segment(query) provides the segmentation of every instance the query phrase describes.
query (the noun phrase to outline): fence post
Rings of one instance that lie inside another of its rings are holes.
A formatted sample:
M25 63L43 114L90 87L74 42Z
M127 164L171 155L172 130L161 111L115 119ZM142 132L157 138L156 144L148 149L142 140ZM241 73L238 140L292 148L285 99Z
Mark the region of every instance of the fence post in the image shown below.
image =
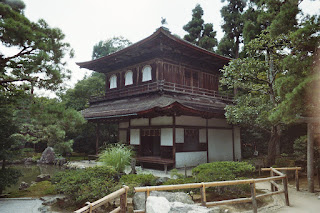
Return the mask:
M286 175L284 179L283 177L284 194L285 194L286 205L289 206L290 205L289 203L288 190L288 186L287 185L288 183Z
M126 193L125 193L121 195L120 196L120 213L126 213Z
M206 194L205 187L204 183L202 183L202 187L200 188L201 200L201 204L202 206L206 206Z
M299 191L299 175L298 170L296 167L295 174L295 178L296 186L296 190Z
M253 213L257 213L257 205L256 196L255 187L255 183L250 183L251 191L252 203L253 209Z
M271 191L274 192L275 190L275 188L273 184L271 183L270 182L271 186ZM274 175L272 168L272 166L270 172L270 177L273 177Z

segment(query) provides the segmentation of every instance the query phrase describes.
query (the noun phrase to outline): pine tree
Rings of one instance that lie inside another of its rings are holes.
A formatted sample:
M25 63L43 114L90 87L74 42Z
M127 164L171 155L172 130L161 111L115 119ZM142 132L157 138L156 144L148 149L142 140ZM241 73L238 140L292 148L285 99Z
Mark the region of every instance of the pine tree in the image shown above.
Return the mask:
M216 33L217 32L213 30L213 24L211 23L207 23L205 24L203 19L202 18L203 14L203 10L199 4L197 4L195 8L192 11L192 20L187 23L183 28L186 32L188 32L189 33L184 36L184 39L194 44L210 51L214 51L214 47L216 47L218 43L216 37L215 39Z
M246 6L246 0L227 0L229 4L225 6L220 10L224 23L221 27L225 34L218 46L218 50L220 54L234 58L239 58L239 53L240 43L242 43L242 37L244 22L243 15L244 9Z

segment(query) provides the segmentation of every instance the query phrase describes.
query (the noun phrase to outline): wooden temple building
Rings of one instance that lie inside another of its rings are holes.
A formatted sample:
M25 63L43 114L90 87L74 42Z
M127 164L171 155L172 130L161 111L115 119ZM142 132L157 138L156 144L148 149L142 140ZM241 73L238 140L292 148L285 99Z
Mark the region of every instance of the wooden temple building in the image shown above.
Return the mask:
M228 63L229 59L200 48L173 35L164 28L159 28L154 34L124 49L104 57L92 61L77 63L80 67L106 74L106 87L105 96L91 99L89 108L83 111L84 117L91 122L102 123L110 122L118 124L118 132L119 142L130 144L136 149L137 159L140 163L151 163L165 165L171 165L177 168L187 166L195 166L202 163L225 160L241 160L240 129L227 124L224 114L225 105L232 103L232 98L218 93L219 75L219 70Z

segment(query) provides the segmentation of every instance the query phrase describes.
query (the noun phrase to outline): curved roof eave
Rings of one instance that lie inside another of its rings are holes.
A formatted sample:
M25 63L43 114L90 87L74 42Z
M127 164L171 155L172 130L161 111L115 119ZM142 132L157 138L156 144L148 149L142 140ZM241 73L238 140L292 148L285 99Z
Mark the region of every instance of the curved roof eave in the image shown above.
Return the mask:
M189 42L172 35L171 33L161 27L157 30L157 31L148 37L123 49L111 54L94 60L83 62L77 62L76 64L82 68L86 68L91 65L95 64L99 62L107 60L111 60L119 55L124 54L124 53L133 49L157 37L161 33L171 39L187 47L206 54L220 59L221 60L226 61L226 62L231 60L231 58L226 57L218 55L203 48L197 46Z

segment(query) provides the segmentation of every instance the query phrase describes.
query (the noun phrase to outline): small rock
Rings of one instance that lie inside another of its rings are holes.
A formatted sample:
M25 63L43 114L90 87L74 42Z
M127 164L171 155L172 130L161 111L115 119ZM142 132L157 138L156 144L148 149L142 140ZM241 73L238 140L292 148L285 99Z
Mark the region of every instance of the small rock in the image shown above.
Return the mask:
M158 197L150 196L147 198L146 207L146 212L149 213L167 213L169 212L171 207L169 202L166 198L162 197Z
M30 156L29 158L25 158L24 160L24 164L30 164L34 163L34 161Z
M21 182L19 188L19 190L24 190L28 188L29 186L29 184L25 182Z
M50 180L50 175L48 174L41 174L37 176L36 182L38 182Z
M169 180L169 178L167 177L159 177L156 181L156 185L160 185Z
M166 192L152 191L149 196L164 197L170 202L179 202L183 203L192 204L194 203L190 197L190 196L185 193L181 192L177 192L173 193L174 192ZM145 209L145 193L141 192L139 193L135 193L133 197L133 201L134 209L137 210L141 210Z
M32 181L30 185L31 186L35 185L37 183L34 181Z
M50 206L56 203L61 200L63 200L67 197L63 195L56 195L52 196L48 196L42 197L39 199L43 201L42 205Z
M68 162L67 161L65 158L61 157L60 158L56 158L53 163L56 165L62 166L63 165Z

